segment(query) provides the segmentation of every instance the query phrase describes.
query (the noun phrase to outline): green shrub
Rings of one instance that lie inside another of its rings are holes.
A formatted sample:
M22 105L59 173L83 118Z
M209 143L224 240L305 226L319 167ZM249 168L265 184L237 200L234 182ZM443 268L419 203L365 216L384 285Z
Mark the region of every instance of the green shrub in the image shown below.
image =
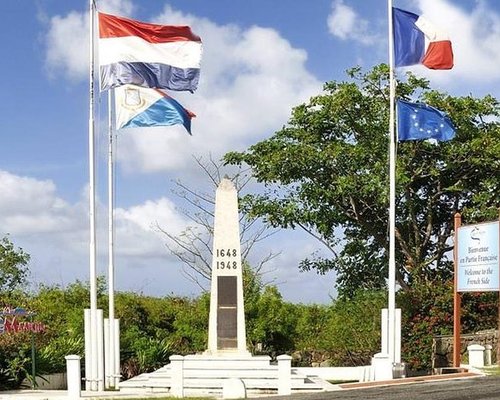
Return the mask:
M412 370L430 372L432 365L432 341L434 336L441 335L451 335L453 331L453 280L444 281L437 280L422 283L414 284L410 290L398 294L398 304L403 310L402 333L402 358ZM496 329L498 311L497 304L497 293L463 293L461 304L461 329L462 333L470 333L486 329Z

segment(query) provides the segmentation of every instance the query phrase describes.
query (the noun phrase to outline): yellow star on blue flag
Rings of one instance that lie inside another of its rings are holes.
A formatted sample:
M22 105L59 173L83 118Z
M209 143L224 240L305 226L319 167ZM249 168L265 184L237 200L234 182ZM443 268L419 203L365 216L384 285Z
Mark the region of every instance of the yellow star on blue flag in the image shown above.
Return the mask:
M435 139L439 141L447 141L452 139L455 135L455 128L451 120L447 114L435 108L422 103L413 103L397 99L397 119L398 141Z

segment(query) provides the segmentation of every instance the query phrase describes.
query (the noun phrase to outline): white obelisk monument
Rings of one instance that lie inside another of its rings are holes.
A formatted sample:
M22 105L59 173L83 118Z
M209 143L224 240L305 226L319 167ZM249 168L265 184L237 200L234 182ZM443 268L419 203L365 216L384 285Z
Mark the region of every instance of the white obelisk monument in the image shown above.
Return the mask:
M184 356L174 355L170 357L170 368L141 375L120 383L120 388L150 388L154 390L161 388L168 388L173 396L182 397L188 391L196 390L196 395L201 389L210 396L220 390L224 399L246 398L246 388L250 387L257 393L270 393L277 390L277 394L286 395L291 393L292 383L302 391L309 387L315 391L319 388L332 390L333 386L317 377L312 378L295 373L292 381L291 357L286 355L277 356L278 365L270 365L271 358L267 355L252 356L246 347L242 264L241 255L237 190L229 179L223 178L216 191L210 308L207 350L202 354L193 354Z
M238 200L236 188L228 178L223 178L216 191L213 250L210 311L207 354L216 355L250 355L246 347L246 339L243 290L241 253L239 225Z

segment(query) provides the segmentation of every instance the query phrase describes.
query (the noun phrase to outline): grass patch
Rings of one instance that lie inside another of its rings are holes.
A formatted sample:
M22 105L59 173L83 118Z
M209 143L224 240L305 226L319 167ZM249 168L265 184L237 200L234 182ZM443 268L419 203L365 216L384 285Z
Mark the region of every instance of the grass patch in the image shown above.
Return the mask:
M488 375L500 376L500 367L497 365L492 365L492 366L481 368L481 371Z

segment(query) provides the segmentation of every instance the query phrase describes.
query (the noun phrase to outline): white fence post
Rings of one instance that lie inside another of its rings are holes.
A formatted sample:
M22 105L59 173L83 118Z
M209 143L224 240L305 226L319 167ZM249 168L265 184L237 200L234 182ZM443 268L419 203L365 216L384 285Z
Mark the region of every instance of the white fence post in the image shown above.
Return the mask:
M374 380L377 381L385 380L389 380L393 379L392 364L388 354L382 353L378 353L373 356L372 361L372 367L374 371Z
M76 355L69 355L65 357L66 361L67 375L67 399L79 399L81 396L81 377L80 360L80 356Z
M85 378L85 391L92 391L92 363L91 340L91 316L90 309L84 309L84 321L85 343L85 358L84 356L85 364L84 372Z
M395 343L394 362L397 363L401 363L401 309L396 307L395 312Z
M388 309L384 307L381 311L381 353L386 354L388 354Z
M171 386L170 391L173 396L178 397L184 397L184 376L183 365L184 357L180 355L173 355L169 357L171 364Z
M278 395L291 395L291 363L292 357L288 355L281 355L277 357L278 365Z
M485 348L481 345L477 344L472 344L467 347L468 352L469 356L469 364L471 367L475 367L480 368L484 367L484 352Z
M112 369L110 361L110 355L111 351L110 346L110 321L108 318L104 318L104 366L105 386L104 384L105 389L110 389L112 385L111 376L112 378Z

